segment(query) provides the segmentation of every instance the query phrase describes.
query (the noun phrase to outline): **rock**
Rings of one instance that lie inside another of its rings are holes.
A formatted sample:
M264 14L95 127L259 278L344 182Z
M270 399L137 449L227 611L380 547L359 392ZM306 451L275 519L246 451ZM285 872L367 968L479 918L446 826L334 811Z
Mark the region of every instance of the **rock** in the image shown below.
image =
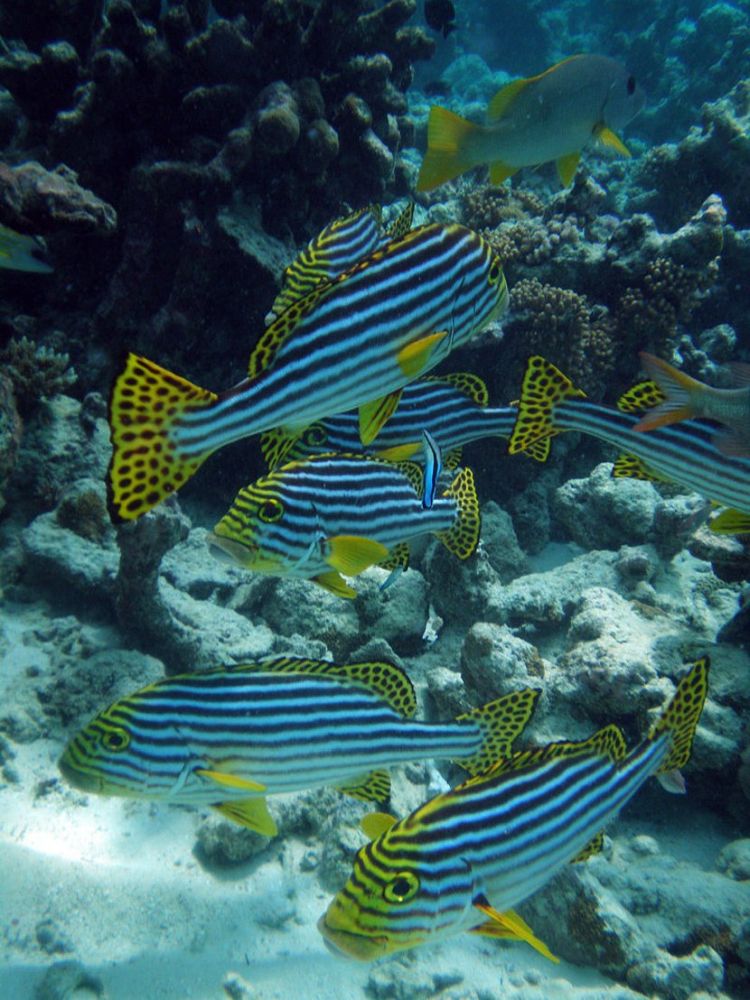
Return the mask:
M267 624L277 635L290 636L296 634L313 637L323 642L330 649L337 660L345 660L353 649L361 642L361 635L359 619L353 602L336 597L310 581L287 578L275 578L269 590L264 594L259 611Z
M72 960L67 960L55 963L49 967L35 989L34 994L34 1000L69 1000L78 996L87 997L106 997L102 981L99 977L88 971L82 963Z
M201 861L211 867L223 868L241 864L262 853L270 842L269 838L245 827L222 820L208 820L201 824L198 830L195 851Z
M665 952L661 952L654 958L647 962L634 966L628 971L627 980L628 984L645 993L667 996L676 1000L688 1000L695 995L698 990L704 990L712 995L721 990L724 978L724 966L720 955L712 948L702 944L689 955L682 957L675 957Z
M480 543L485 549L489 563L502 583L507 583L511 580L528 572L528 559L520 547L510 515L493 501L489 501L482 506L482 522Z
M408 569L384 592L379 589L386 575L384 571L370 573L360 576L357 581L358 593L354 603L359 618L362 638L383 639L400 655L416 654L423 648L423 637L429 613L427 584L422 574L414 569Z
M28 161L16 167L0 164L0 219L7 225L20 231L44 235L59 232L111 234L117 229L117 214L113 207L100 199L91 191L79 185L76 172L62 164L51 172L35 161Z
M477 623L467 633L461 652L461 673L467 690L477 704L482 704L514 689L527 686L536 686L544 675L544 665L538 650L529 643L513 635L508 627L485 623Z
M728 843L719 853L716 864L719 871L723 872L733 879L740 881L750 881L750 839L745 838Z

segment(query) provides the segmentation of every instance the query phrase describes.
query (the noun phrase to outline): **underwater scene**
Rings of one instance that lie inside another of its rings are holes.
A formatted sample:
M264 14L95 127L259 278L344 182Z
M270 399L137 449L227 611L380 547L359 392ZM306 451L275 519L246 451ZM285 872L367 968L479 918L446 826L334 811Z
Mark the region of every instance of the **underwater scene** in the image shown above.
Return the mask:
M750 977L750 4L704 0L86 0L0 1L0 999L11 1000L188 1000L748 1000Z

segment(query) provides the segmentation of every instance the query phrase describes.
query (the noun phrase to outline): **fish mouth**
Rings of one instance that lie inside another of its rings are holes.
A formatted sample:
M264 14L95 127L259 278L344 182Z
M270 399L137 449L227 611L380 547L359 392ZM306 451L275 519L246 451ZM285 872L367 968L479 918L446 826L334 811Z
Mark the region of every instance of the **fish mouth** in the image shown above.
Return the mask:
M101 775L80 770L79 768L72 765L68 759L66 752L58 759L58 767L63 776L68 784L81 791L85 792L102 793L104 785Z
M207 544L212 555L221 562L226 564L239 565L246 567L254 566L259 550L257 545L241 543L220 535L215 532L209 532L206 537Z
M317 923L317 927L324 939L325 945L332 954L339 958L343 957L363 961L372 961L389 953L389 948L387 938L369 936L333 927L327 922L328 914L324 914Z

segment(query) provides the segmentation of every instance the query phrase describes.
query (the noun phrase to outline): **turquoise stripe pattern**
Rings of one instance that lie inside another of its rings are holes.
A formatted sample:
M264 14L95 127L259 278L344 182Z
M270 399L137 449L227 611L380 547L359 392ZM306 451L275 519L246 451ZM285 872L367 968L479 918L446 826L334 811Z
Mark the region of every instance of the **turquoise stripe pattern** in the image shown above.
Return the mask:
M439 363L497 315L507 304L507 289L500 264L486 241L476 233L460 225L428 224L391 241L332 282L323 293L315 288L316 306L299 320L266 368L221 396L212 406L185 411L170 429L170 440L183 457L200 454L278 425L304 426L330 414L345 411L395 391ZM444 333L412 375L406 370L400 353L436 333Z

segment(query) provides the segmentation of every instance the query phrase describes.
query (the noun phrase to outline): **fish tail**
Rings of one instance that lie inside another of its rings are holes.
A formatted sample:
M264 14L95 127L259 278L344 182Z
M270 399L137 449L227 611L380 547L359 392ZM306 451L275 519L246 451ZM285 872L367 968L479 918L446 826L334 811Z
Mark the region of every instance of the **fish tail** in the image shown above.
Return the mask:
M680 679L674 696L661 717L652 727L647 738L653 741L665 732L671 735L671 745L667 756L658 769L658 774L667 774L683 767L690 758L697 725L707 696L710 661L708 656L704 656L692 665L687 674Z
M440 106L432 106L429 113L427 150L417 180L417 191L428 191L461 174L475 165L466 155L466 143L469 136L478 130L479 126Z
M481 748L470 757L455 762L472 775L477 775L487 770L500 760L510 756L515 739L520 735L532 715L540 694L539 689L525 688L508 694L460 716L455 720L460 723L470 723L479 727L483 736Z
M175 422L187 411L212 405L217 399L216 395L195 385L141 356L129 352L112 388L109 404L109 420L113 452L107 475L108 503L113 522L137 519L183 485L197 470L213 449L185 458L179 454L170 434Z
M445 498L451 498L456 501L458 512L455 523L450 529L436 533L438 538L449 551L461 559L467 559L475 550L478 543L481 523L479 502L471 469L463 468L442 495Z
M645 352L641 352L640 356L643 367L649 378L656 382L665 396L663 402L648 411L638 423L634 426L634 430L647 431L697 416L697 405L699 398L708 391L708 387L663 360Z
M585 393L579 389L555 366L538 354L529 358L523 380L521 396L518 402L518 412L508 448L509 454L516 454L527 449L535 442L558 433L554 423L554 405L563 400L571 398L585 398Z

